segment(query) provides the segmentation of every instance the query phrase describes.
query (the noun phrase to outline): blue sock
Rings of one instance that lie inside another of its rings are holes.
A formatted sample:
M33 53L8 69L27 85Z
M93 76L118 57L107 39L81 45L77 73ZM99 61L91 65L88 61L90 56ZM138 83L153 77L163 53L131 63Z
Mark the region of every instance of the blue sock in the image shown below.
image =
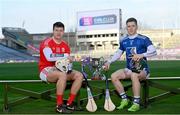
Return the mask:
M121 92L123 93L120 93L121 98L123 99L127 99L127 94L126 96L125 92Z
M134 96L133 103L140 104L140 96Z

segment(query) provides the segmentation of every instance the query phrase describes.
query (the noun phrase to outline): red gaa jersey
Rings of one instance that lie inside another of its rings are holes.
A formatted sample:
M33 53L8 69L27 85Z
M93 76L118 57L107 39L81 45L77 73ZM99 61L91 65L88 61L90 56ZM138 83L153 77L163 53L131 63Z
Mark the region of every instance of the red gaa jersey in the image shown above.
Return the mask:
M55 42L52 38L48 38L44 40L43 40L40 45L40 53L39 68L40 73L41 71L41 70L49 66L53 66L55 65L55 61L49 61L47 60L43 51L43 49L47 47L51 49L52 51L52 55L55 55L67 53L70 54L70 49L68 45L65 41L61 40L63 41L59 44L55 43Z

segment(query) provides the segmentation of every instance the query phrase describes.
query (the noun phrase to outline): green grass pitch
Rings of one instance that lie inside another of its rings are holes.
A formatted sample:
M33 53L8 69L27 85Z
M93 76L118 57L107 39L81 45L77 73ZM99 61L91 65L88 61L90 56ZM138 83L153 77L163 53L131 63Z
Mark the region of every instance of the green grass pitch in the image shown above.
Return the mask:
M38 74L38 64L36 63L19 63L15 64L0 64L0 80L19 80L23 79L24 80L29 79L34 80L39 79ZM176 95L156 102L151 103L146 109L142 109L139 111L134 113L141 114L156 114L154 113L161 114L179 114L180 112L180 95ZM17 114L21 113L36 114L44 114L42 113L50 114L54 114L55 112L55 99L53 103L53 101L46 101L39 99L32 102L25 103L14 107L11 109L9 113L13 113ZM150 69L151 73L151 77L180 77L180 61L149 61ZM56 86L53 84L47 85L49 84L30 84L32 83L27 84L23 83L24 84L14 84L14 86L21 87L35 91L42 91ZM116 110L112 112L107 112L103 109L104 99L104 98L100 100L97 100L96 102L98 106L98 110L94 113L97 114L132 114L129 112L127 112L127 109L121 110L122 111ZM164 80L160 81L157 81L157 82L177 88L180 88L180 80ZM116 62L112 64L109 72L108 75L110 78L110 74L118 69L125 67L125 62L121 61L122 62ZM3 112L3 97L2 93L3 89L2 84L0 84L0 114L4 113ZM120 102L120 98L116 96L111 96L111 98L115 105L118 106ZM154 95L162 92L164 92L158 89L152 88L151 88L150 91L150 95ZM8 94L10 100L18 99L22 95L15 94L9 93L11 94ZM90 113L85 110L85 104L83 105L84 109L83 111L77 111L74 113L81 114L86 114ZM91 84L100 87L105 87L105 82L97 83L98 82ZM73 65L74 65L74 69L81 71L80 70L80 63L75 62ZM86 97L86 90L82 89L81 90L81 95L82 97ZM69 97L68 96L69 91L65 91L65 98ZM113 89L114 88L111 83L109 88ZM131 95L131 90L127 93ZM92 92L95 93L96 95L96 92ZM126 84L126 82L123 83Z

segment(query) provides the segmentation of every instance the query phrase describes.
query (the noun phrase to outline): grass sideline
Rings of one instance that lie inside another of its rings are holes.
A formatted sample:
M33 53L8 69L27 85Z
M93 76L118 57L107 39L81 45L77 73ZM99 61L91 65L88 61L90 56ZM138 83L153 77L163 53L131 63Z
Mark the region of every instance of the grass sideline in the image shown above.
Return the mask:
M19 63L15 64L9 63L11 64L1 64L0 67L0 80L12 80L29 79L39 79L38 76L38 64L36 63ZM147 109L142 109L139 111L135 113L140 114L144 114L146 113L151 114L155 113L162 114L176 114L180 113L180 109L179 111L180 105L180 95L176 95L176 96L152 103ZM176 77L180 76L180 70L179 72L180 65L180 61L149 61L150 69L151 73L151 77L164 77L162 76L172 77L170 76ZM51 114L55 113L54 110L55 104L55 100L52 102L40 100L36 100L32 103L27 103L11 108L13 109L9 112L12 113L16 113L14 114L23 113L33 114L36 113L46 113ZM116 110L112 112L107 112L103 110L104 99L100 100L97 100L98 110L94 113L98 114L102 114L104 113L111 114L131 114L126 109L121 111ZM21 86L21 84L17 84L14 86L18 86L25 87L29 89L40 91L46 89L50 87L55 87L54 85L38 84L24 84ZM126 67L125 66L125 62L121 61L122 62L116 62L111 65L111 68L108 77L113 72L120 68ZM173 87L180 87L180 81L178 80L167 81L169 80L165 81L158 81L163 84L167 84ZM154 95L164 91L152 88L150 90L151 95ZM119 103L120 99L117 97L111 97L116 106L118 106L120 102ZM12 100L16 98L21 97L21 95L13 94L9 94L10 99L12 99ZM80 70L80 63L74 63L74 67L76 70ZM0 108L2 108L3 102L2 97L2 93L0 95ZM85 110L86 111L78 111L74 113L80 114L82 113L86 114L90 113ZM104 83L100 84L99 83L95 83L91 85L94 85L104 87L105 85ZM82 94L85 94L81 96L86 96L86 92L86 91L82 89ZM2 86L0 83L0 90L2 91ZM109 87L114 88L111 83ZM68 90L66 93L66 98L68 94ZM131 94L131 91L129 91L128 94ZM0 111L1 114L4 111Z

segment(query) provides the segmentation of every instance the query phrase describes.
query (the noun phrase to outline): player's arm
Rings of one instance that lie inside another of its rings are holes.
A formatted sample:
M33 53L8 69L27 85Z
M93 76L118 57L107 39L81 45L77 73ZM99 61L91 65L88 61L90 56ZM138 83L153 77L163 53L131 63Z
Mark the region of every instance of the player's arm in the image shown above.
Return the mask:
M105 65L104 69L107 70L109 69L111 63L115 61L120 58L125 50L123 43L123 39L121 39L119 45L120 43L120 46L116 52L114 54L107 62L108 63L103 64Z
M111 63L115 61L121 57L123 53L123 51L119 49L115 52L115 54L107 61L108 62L103 65L105 66L104 69L107 70L108 70Z
M133 60L136 61L140 61L138 60L144 57L151 57L157 55L157 53L156 49L153 45L149 45L147 48L147 52L141 54L137 54L133 55Z
M118 59L122 56L123 52L122 50L118 49L114 54L108 61L109 65L110 64Z
M114 54L108 61L109 65L110 64L120 58L125 50L123 43L123 39L124 39L123 37L120 41L119 45L120 43L120 45L118 49Z
M147 48L147 50L144 54L143 52L143 57L151 57L157 55L156 49L153 44L151 40L147 37L145 40L145 45Z
M143 57L151 57L157 55L157 53L156 48L152 45L151 45L147 47L147 52L143 53Z
M141 54L136 54L133 56L133 60L135 61L139 61L141 58L146 57L151 57L157 55L156 49L153 45L152 41L151 41L147 36L144 40L145 45L144 43L145 47L147 47L147 51Z
M69 57L69 54L68 53L60 54L56 54L52 52L51 48L47 47L46 46L43 50L44 56L45 56L47 60L53 62L51 61L56 61L60 59Z

